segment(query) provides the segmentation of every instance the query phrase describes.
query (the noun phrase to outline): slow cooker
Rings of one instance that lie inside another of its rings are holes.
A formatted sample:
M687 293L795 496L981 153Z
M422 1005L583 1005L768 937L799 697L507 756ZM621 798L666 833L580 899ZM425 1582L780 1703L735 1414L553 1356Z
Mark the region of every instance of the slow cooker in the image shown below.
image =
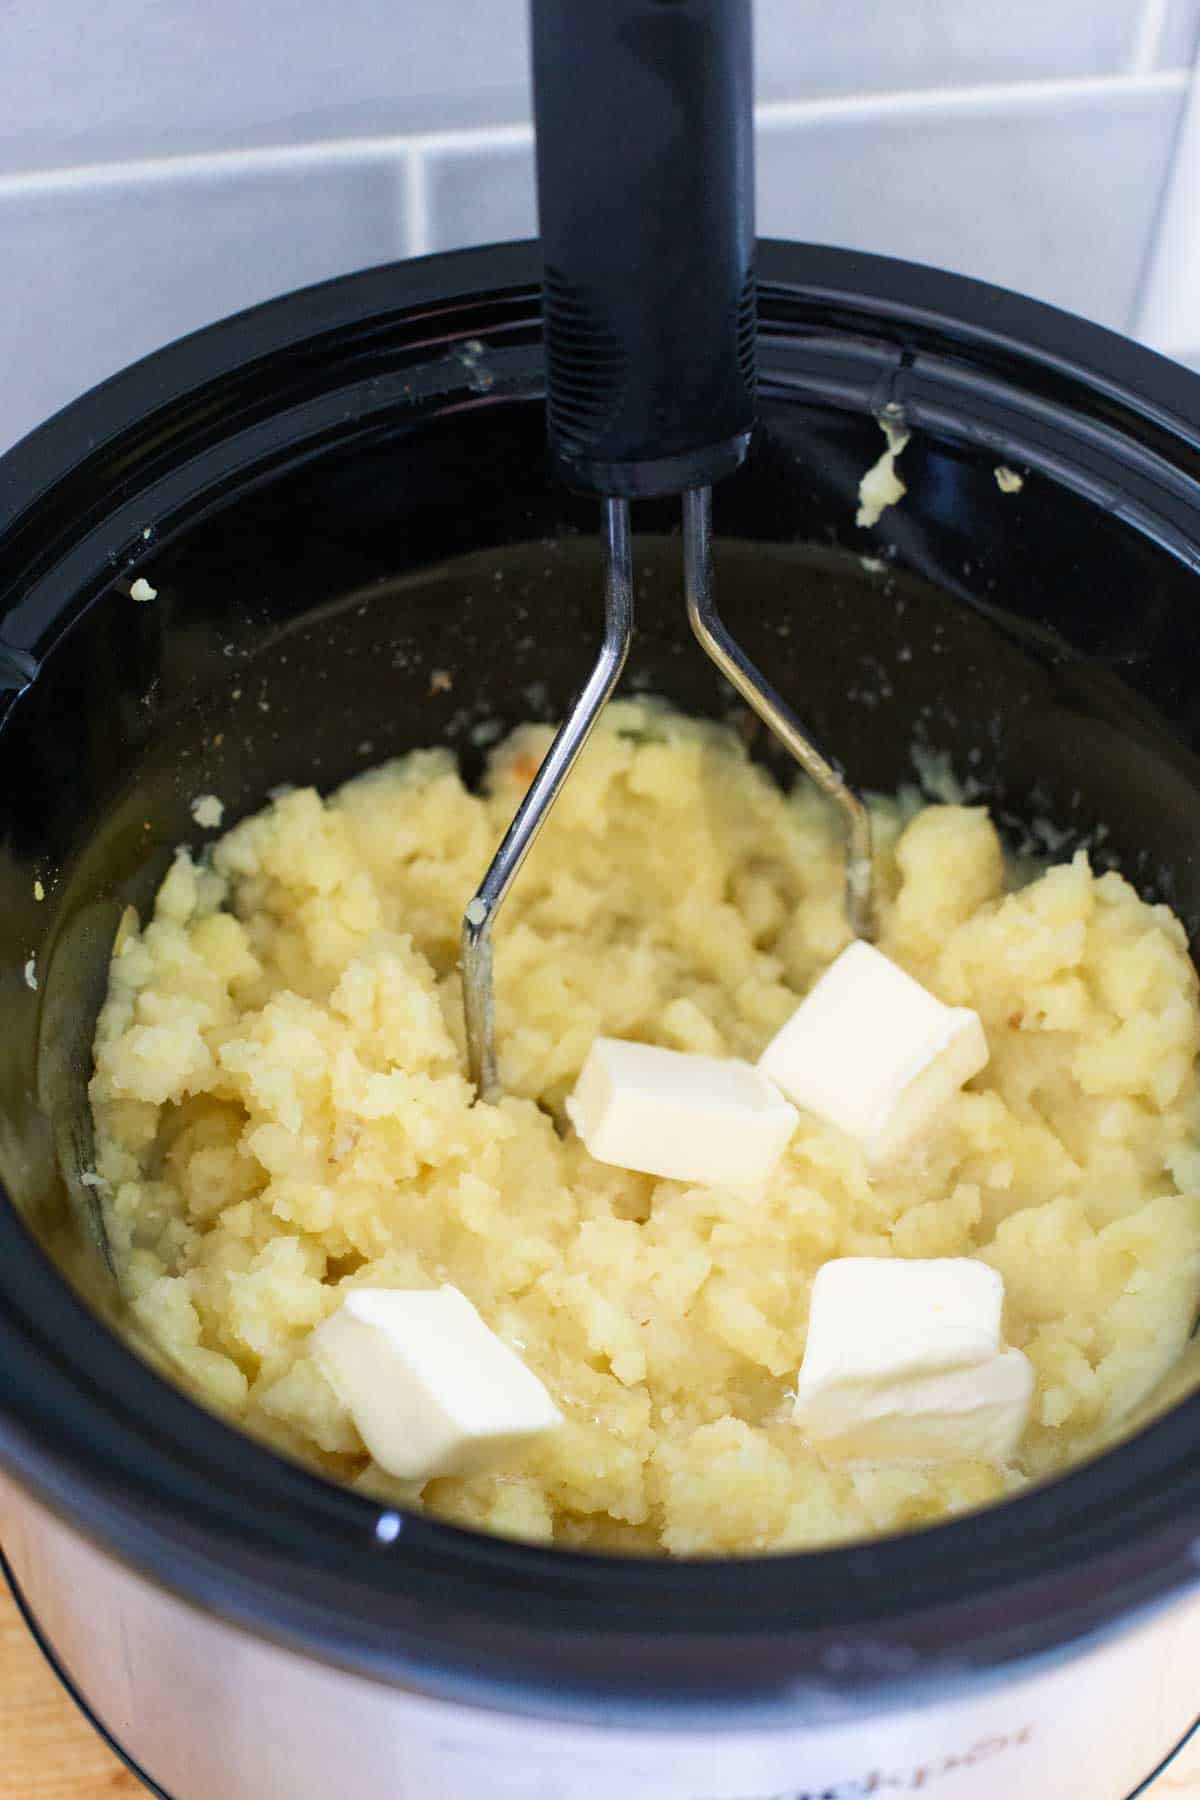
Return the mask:
M90 1186L89 1051L116 923L127 904L145 910L204 792L238 817L287 780L330 786L384 757L439 740L458 745L472 774L494 725L558 715L593 657L601 611L596 509L553 482L545 467L539 261L534 245L509 245L372 270L288 296L183 340L96 389L0 459L0 1468L0 1533L14 1585L65 1678L151 1787L178 1800L313 1800L385 1793L397 1800L811 1800L921 1791L973 1800L1018 1794L1124 1800L1169 1756L1200 1710L1194 1651L1200 1626L1200 1397L1179 1388L1111 1451L1003 1503L927 1530L803 1555L676 1562L572 1554L485 1537L340 1491L202 1411L127 1345ZM1026 299L935 271L831 249L760 245L759 424L750 462L715 494L717 582L729 626L865 789L913 780L913 750L949 757L1019 845L1037 820L1053 820L1059 854L1088 843L1200 933L1200 713L1194 673L1200 630L1200 380L1119 337ZM626 680L700 713L731 714L735 699L687 637L673 506L635 506L639 627ZM876 418L898 404L912 427L905 499L869 534L854 527L857 480L883 447ZM998 465L1024 478L1019 492L1001 491Z

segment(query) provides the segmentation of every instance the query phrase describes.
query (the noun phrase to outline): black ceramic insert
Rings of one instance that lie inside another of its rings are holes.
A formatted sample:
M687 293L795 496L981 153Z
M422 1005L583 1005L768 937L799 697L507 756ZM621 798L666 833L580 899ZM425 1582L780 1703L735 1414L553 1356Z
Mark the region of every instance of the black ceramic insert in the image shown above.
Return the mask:
M357 1667L526 1709L641 1705L787 1707L790 1718L895 1701L1097 1632L1186 1579L1200 1510L1196 1398L1091 1465L981 1514L877 1544L748 1562L666 1563L587 1557L504 1543L415 1516L386 1550L375 1538L376 1508L243 1440L137 1361L106 1322L119 1308L77 1175L90 1154L84 1083L112 934L125 904L145 909L177 843L196 839L191 800L215 791L235 818L286 780L329 786L391 754L451 741L477 776L485 740L525 717L555 717L591 663L602 620L596 505L569 495L546 472L537 259L533 246L510 246L374 271L291 296L187 339L93 392L0 461L0 1418L0 1460L34 1491L156 1580L256 1629ZM952 277L843 252L760 245L760 422L748 464L716 493L718 598L731 628L861 786L892 789L940 752L1019 844L1092 847L1200 931L1200 703L1195 682L1200 508L1200 381L1121 339L1028 301ZM626 682L746 727L754 750L791 780L687 635L674 502L635 507L638 635ZM857 480L883 447L877 412L900 404L915 432L900 466L909 494L871 533L854 526ZM1000 492L998 464L1025 476L1019 494ZM139 575L158 591L143 605L128 590Z

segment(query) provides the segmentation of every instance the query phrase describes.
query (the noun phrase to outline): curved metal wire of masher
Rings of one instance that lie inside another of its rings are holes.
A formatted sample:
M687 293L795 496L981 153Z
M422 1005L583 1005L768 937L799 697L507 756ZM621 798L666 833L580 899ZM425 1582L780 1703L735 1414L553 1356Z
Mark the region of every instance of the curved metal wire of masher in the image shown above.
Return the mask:
M470 1077L480 1098L492 1099L499 1090L495 1042L492 940L493 922L558 794L617 685L626 660L633 635L632 559L628 500L608 498L603 501L603 527L605 543L605 636L597 663L555 737L464 916L462 928L462 969Z
M621 676L633 635L632 558L628 501L608 497L602 504L605 551L605 635L597 664L555 737L463 918L462 963L469 1072L479 1098L490 1100L499 1096L493 985L492 931L495 919L537 835ZM851 928L860 938L872 936L872 877L870 821L866 806L802 727L792 711L730 635L717 613L713 596L711 541L711 489L704 487L683 494L684 579L689 623L700 645L730 683L841 812L846 826L846 908Z

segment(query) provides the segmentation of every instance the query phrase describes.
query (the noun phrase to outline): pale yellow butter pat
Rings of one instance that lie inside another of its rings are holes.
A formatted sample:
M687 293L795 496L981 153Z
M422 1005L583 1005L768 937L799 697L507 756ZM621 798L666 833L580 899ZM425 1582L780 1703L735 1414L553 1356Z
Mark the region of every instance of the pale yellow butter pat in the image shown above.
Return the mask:
M988 1048L981 1021L974 1011L946 1006L896 964L864 941L853 942L837 957L763 1052L758 1067L796 1104L853 1136L874 1168L904 1154L931 1127L943 1105L988 1062Z
M1002 1279L990 1266L971 1258L914 1259L840 1258L823 1265L813 1284L806 1346L792 1419L825 1455L853 1461L917 1465L948 1460L978 1460L1001 1464L1012 1459L1028 1419L1034 1386L1033 1367L1024 1354L1001 1346Z
M798 1115L773 1084L749 1062L678 1052L655 1046L601 1037L593 1043L566 1111L590 1154L598 1161L662 1178L709 1186L753 1188L768 1180L792 1134Z
M314 1331L311 1342L314 1357L347 1410L376 1465L397 1479L422 1481L438 1476L467 1474L488 1467L562 1423L562 1417L541 1381L487 1325L469 1300L454 1286L428 1290L360 1289L350 1291L340 1309Z

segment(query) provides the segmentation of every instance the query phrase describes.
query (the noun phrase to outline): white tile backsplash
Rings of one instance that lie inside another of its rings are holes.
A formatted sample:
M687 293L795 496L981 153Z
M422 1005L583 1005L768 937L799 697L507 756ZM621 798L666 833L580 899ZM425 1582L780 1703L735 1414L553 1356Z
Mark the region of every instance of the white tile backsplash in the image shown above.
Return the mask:
M1150 345L1195 365L1200 364L1200 232L1196 231L1200 210L1200 78L1192 82L1173 166L1155 228L1153 248L1147 264L1133 330Z
M528 109L526 0L288 0L6 0L0 10L0 169L34 168L227 147L397 133L526 116Z
M831 94L1115 73L1129 68L1145 0L910 0L903 5L887 0L756 0L756 85L763 99L798 99Z
M1165 16L1157 51L1157 67L1164 68L1191 66L1195 59L1200 28L1200 0L1166 0Z
M111 369L185 330L272 293L388 256L528 235L536 230L529 110L527 0L255 0L0 0L0 263L19 302L0 314L0 445ZM875 249L969 271L1127 326L1140 285L1163 347L1200 342L1200 264L1183 292L1161 272L1182 267L1178 245L1196 234L1178 197L1170 210L1177 227L1152 295L1145 279L1176 134L1185 67L1195 60L1200 0L852 0L755 0L760 130L760 229ZM1171 182L1176 197L1200 189L1200 135L1190 134Z
M821 112L760 132L758 144L759 232L841 245L932 263L1026 292L1121 329L1128 329L1184 98L1177 83L1165 88L1153 81L1123 89L1059 93L1051 99L1021 96Z
M457 248L471 244L532 236L537 234L534 153L532 143L495 147L453 148L431 151L426 158L429 207L429 249L434 250Z
M5 370L0 396L0 449L99 380L179 335L267 298L344 271L389 260L404 252L402 167L394 157L366 154L333 162L304 158L278 166L242 166L228 158L211 167L174 168L132 175L0 184L0 240L8 301L0 318L0 362Z
M1152 80L1123 87L1058 91L1049 99L1004 91L965 100L951 96L763 112L757 139L759 229L763 234L825 242L923 261L1023 290L1120 328L1128 327L1182 103L1180 83ZM536 230L533 153L529 145L432 151L428 159L431 249L530 235Z
M0 168L33 168L155 154L423 130L525 119L529 111L527 0L310 0L78 0L6 0L3 19L3 69L0 73ZM758 91L766 99L799 99L851 92L1114 73L1130 66L1145 0L898 0L755 0ZM1170 55L1194 32L1195 0L1170 0Z

